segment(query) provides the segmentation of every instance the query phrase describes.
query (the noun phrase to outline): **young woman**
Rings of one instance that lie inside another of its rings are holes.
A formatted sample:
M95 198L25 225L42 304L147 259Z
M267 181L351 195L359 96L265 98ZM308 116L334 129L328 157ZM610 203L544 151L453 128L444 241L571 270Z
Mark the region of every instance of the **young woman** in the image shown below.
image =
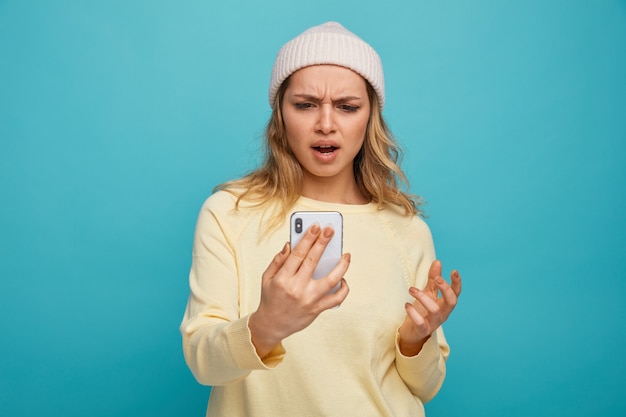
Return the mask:
M456 304L461 288L460 275L453 270L450 285L441 277L441 263L436 260L430 231L419 216L419 200L398 188L405 176L397 164L399 151L381 116L385 98L383 72L378 55L368 44L333 21L310 29L284 45L278 54L271 77L269 100L273 110L266 132L266 160L260 168L241 179L224 184L204 203L197 223L190 276L191 293L181 328L185 358L198 382L213 386L206 416L424 416L423 404L437 393L443 381L449 349L441 328ZM343 216L343 258L325 278L312 280L312 273L334 232L331 227L312 226L294 248L285 242L289 235L289 216L294 211L340 211ZM328 292L339 283L338 292Z

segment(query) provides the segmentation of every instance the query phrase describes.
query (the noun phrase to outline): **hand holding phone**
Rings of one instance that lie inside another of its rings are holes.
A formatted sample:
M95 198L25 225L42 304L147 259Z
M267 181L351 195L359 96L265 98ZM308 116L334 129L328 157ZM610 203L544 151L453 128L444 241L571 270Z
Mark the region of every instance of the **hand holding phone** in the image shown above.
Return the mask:
M319 279L328 275L331 271L339 262L342 256L343 219L341 213L328 211L299 211L292 214L290 221L290 242L292 249L296 246L304 234L312 225L317 224L322 228L329 226L333 228L334 234L324 251L313 273L313 279ZM340 283L331 290L331 294L335 292L340 288Z
M293 257L287 246L280 253L276 254L262 276L262 284L260 301L258 309L250 315L248 323L252 341L259 356L263 357L285 338L309 326L323 311L338 307L348 295L349 289L343 277L350 263L350 256L342 256L342 244L343 224L341 214L337 212L295 212L290 218L290 244L292 251L300 244L299 256ZM337 284L328 293L321 283L311 282L308 273L315 279L326 279ZM302 255L307 255L312 259L320 259L312 273L310 264L305 268L301 268L303 263ZM328 235L322 235L324 227L330 227L335 231L328 241ZM316 223L321 228L315 233L306 233ZM323 253L319 255L323 246Z

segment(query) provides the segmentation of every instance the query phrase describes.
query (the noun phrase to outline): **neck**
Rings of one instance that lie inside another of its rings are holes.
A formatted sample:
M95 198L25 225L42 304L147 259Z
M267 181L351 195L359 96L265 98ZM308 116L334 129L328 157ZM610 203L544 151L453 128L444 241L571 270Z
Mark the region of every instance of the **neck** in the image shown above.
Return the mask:
M353 177L350 181L339 181L335 178L330 178L310 177L304 176L301 195L305 197L320 201L343 204L366 204L370 201L361 192Z

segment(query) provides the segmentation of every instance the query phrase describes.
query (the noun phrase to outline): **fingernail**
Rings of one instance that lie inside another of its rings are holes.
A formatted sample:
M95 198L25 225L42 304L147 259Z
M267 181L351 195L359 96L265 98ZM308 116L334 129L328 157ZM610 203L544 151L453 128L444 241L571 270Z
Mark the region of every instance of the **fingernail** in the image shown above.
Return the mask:
M444 281L442 277L437 277L436 279L436 283L439 284L443 284Z
M330 238L333 234L334 232L332 228L328 227L326 228L325 228L323 233L325 237Z
M315 235L316 235L320 232L320 228L319 225L316 224L311 227L311 233Z

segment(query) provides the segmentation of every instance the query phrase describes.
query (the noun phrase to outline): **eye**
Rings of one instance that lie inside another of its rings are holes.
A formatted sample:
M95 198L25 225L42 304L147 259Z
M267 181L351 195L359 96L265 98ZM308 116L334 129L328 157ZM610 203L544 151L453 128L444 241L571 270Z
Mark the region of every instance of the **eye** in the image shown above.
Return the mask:
M309 109L313 107L313 104L309 102L298 102L300 103L295 103L295 108L299 110L305 110Z
M346 104L342 104L337 107L340 109L340 110L348 113L353 113L358 111L359 110L359 106L352 105Z

